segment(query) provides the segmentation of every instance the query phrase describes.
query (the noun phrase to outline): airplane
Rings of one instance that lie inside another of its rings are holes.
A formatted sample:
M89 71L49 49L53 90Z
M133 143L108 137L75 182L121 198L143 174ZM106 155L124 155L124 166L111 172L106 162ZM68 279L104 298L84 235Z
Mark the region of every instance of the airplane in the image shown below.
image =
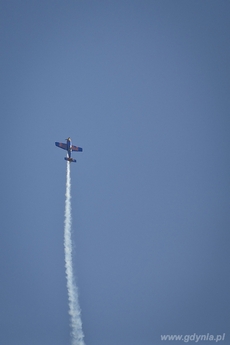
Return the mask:
M71 138L69 137L66 139L64 139L68 142L66 143L55 142L55 145L58 147L63 149L67 151L67 157L64 157L65 160L71 162L76 162L76 160L71 157L71 152L74 151L82 152L84 150L80 147L79 147L72 145Z

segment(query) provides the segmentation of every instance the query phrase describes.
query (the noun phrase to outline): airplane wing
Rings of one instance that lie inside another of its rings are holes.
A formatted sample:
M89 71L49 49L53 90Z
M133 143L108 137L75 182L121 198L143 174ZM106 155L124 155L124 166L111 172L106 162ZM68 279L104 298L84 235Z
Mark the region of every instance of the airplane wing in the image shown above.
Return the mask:
M82 151L84 150L80 147L79 147L72 145L72 151Z
M67 144L65 143L55 142L55 144L56 146L65 150L67 150Z

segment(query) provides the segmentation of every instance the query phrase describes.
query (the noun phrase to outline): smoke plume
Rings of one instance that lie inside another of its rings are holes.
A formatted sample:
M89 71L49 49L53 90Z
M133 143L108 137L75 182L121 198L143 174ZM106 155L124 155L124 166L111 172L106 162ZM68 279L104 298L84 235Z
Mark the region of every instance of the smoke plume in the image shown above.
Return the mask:
M71 187L70 166L70 162L67 161L66 182L65 216L64 227L64 239L65 261L65 266L67 282L68 299L69 307L69 312L71 320L71 325L72 345L84 345L84 335L82 329L81 312L79 304L78 295L78 291L73 272L72 253L71 225Z

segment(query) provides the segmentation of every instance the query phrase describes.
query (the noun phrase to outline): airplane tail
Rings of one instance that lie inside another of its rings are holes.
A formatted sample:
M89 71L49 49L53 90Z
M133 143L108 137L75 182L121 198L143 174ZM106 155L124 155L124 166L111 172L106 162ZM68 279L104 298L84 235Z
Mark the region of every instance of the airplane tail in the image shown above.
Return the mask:
M65 157L64 158L65 160L71 162L77 162L76 159Z

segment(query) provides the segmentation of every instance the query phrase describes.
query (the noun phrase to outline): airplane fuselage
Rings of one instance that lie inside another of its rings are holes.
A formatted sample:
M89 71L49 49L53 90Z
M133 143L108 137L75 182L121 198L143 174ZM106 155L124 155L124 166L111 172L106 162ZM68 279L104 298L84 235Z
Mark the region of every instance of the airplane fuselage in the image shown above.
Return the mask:
M70 162L76 162L76 160L72 158L71 157L72 147L72 143L70 138L65 139L67 140L67 157L63 158L66 160Z
M72 149L71 148L72 146L71 139L70 138L66 139L67 141L67 149L68 157L71 158L71 153Z

